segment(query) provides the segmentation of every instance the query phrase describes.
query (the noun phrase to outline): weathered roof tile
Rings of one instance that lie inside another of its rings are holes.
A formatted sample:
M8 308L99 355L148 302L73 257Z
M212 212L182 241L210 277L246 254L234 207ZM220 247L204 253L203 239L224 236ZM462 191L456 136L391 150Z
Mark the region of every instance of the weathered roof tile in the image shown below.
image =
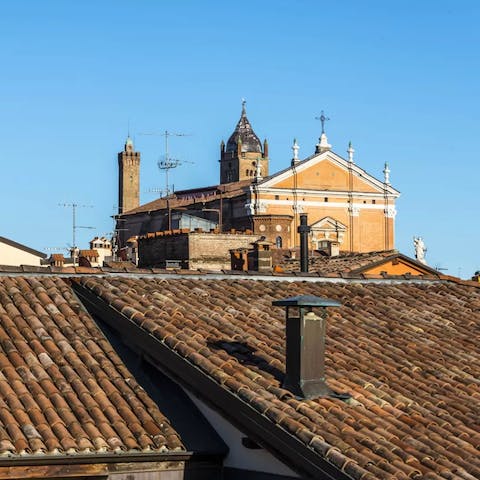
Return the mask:
M130 382L131 376L93 321L80 307L69 286L60 278L38 277L0 277L0 378L0 454L21 455L26 452L50 454L81 451L108 452L138 450L165 451L183 448L180 439L153 402L137 384ZM157 434L163 430L169 433L162 440ZM147 432L146 424L154 433Z
M357 480L377 478L477 478L480 467L480 440L479 407L480 385L475 380L480 374L480 360L477 349L480 333L480 289L470 284L451 281L356 281L329 282L229 279L219 280L207 278L137 278L111 277L107 279L83 277L75 280L92 291L147 332L152 334L250 406L272 420L272 427L288 431L307 446ZM271 301L300 294L318 295L343 302L343 307L332 309L328 320L326 358L327 382L337 391L349 392L353 397L348 402L327 398L300 401L282 387L285 349L284 314L281 308L271 306Z

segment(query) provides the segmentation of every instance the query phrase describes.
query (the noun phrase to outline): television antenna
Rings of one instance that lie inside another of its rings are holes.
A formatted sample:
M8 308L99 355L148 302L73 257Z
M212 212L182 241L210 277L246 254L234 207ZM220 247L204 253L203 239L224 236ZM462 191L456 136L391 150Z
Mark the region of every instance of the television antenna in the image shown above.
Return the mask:
M51 252L64 251L68 251L71 249L68 247L44 247L44 251Z
M181 165L187 163L192 164L194 163L189 161L183 160L183 161L169 156L169 137L173 136L178 137L190 136L190 134L170 132L166 130L162 133L140 133L140 135L150 135L163 136L165 139L165 155L163 160L159 160L157 163L158 168L165 171L166 184L165 189L165 196L167 196L171 193L169 186L169 171Z
M69 208L72 208L72 246L71 248L73 260L73 265L75 268L76 264L77 251L78 249L76 243L76 229L95 229L95 227L87 226L80 226L76 224L76 208L93 208L93 205L84 205L73 202L70 203L59 203L58 206Z
M163 198L162 197L165 191L165 189L154 187L156 188L150 188L144 193L154 193L159 194L159 198ZM168 196L168 193L167 194Z

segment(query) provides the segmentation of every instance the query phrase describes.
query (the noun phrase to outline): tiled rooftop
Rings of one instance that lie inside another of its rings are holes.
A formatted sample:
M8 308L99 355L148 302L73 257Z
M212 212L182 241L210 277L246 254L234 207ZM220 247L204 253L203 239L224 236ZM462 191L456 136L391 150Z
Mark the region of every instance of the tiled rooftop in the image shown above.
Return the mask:
M381 261L393 256L397 253L394 249L387 251L382 251L363 253L341 253L340 255L331 257L329 256L317 255L309 258L309 272L319 272L323 274L354 272L362 268ZM286 272L300 272L300 256L298 252L296 259L285 259L279 266Z
M145 213L165 209L191 206L195 206L200 202L208 202L220 199L220 189L222 199L233 198L244 194L246 186L250 184L252 180L244 180L242 181L234 182L227 184L219 185L215 187L208 187L204 189L205 194L202 198L202 189L198 189L186 190L178 192L178 196L174 195L170 197L162 197L130 210L121 216L134 215L132 214Z
M88 314L84 311L67 283L60 278L50 277L0 277L0 456L53 455L81 453L97 454L142 452L157 453L183 450L181 440L156 405L137 383Z
M357 281L303 282L299 281L191 278L85 277L73 280L98 296L164 345L175 351L236 397L270 420L273 429L289 432L303 445L356 480L389 479L460 479L471 480L480 478L480 329L480 289L472 284L450 281L390 281L378 282ZM327 325L326 376L329 386L336 391L350 393L353 399L346 401L330 398L300 400L282 387L285 365L284 310L271 305L272 301L301 294L311 294L338 300L344 307L331 309Z

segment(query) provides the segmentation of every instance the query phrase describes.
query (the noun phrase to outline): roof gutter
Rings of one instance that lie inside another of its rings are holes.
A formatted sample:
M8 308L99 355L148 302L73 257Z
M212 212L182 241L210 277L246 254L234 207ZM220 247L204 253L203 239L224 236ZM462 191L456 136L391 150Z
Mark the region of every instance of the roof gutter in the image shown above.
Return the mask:
M88 311L96 315L135 346L155 364L183 386L192 391L250 437L254 441L263 446L275 456L302 475L308 478L331 480L351 480L352 478L308 447L287 431L276 425L266 416L257 411L230 391L224 388L193 364L119 312L91 291L74 281L72 285L75 291Z
M149 462L182 462L196 459L201 460L202 458L190 451L182 451L178 452L154 452L150 453L138 452L102 453L80 453L55 455L51 454L9 455L2 455L0 458L0 467L13 467L33 465L37 466L48 465L59 465L86 464L84 465L103 463Z

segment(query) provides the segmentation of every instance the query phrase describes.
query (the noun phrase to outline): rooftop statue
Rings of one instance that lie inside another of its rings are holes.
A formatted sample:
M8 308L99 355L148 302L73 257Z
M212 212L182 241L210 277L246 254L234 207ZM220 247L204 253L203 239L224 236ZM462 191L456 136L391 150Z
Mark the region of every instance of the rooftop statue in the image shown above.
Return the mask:
M413 237L415 252L415 256L418 261L426 265L427 263L425 259L425 254L427 250L427 249L423 240L422 237L417 237Z

